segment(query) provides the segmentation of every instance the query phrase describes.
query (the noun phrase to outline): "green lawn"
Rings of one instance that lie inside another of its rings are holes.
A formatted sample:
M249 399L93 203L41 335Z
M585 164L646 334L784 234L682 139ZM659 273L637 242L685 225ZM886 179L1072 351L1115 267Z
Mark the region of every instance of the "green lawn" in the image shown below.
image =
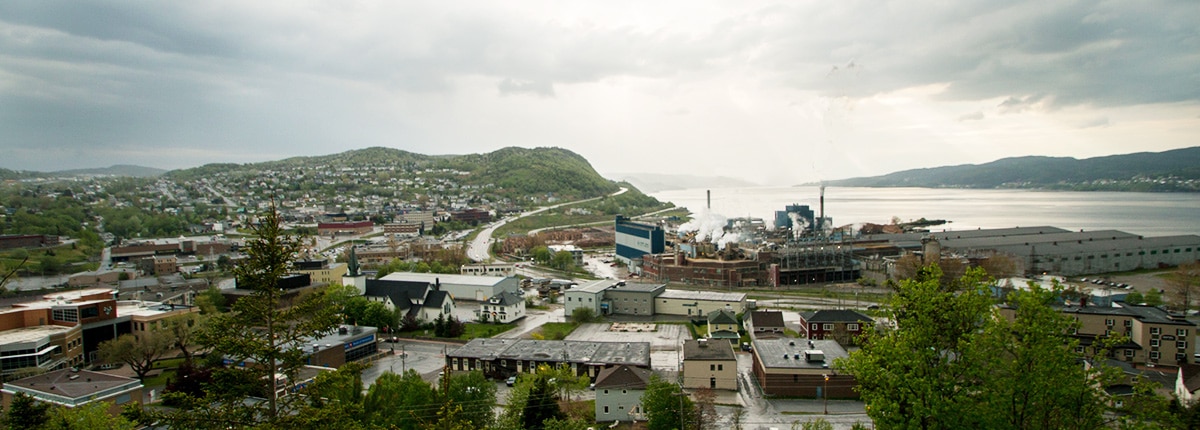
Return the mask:
M516 325L511 323L507 324L477 323L465 323L465 333L457 338L467 340L479 338L488 338L512 329Z
M544 324L541 328L535 335L540 335L542 339L551 340L562 340L581 324L580 323L572 322L559 323L557 322L550 322Z

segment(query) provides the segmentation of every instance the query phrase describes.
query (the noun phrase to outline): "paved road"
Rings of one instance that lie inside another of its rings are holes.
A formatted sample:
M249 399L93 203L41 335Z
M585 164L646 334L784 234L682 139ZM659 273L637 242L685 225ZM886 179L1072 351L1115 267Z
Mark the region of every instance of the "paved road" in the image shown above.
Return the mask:
M524 212L518 215L499 220L490 224L482 230L468 246L467 255L472 261L481 262L490 259L490 247L495 229L506 224L507 222L553 209L563 206L588 202L600 199L601 197L595 197L593 198L562 203L544 207L535 210ZM616 196L627 192L628 188L623 188L608 196Z

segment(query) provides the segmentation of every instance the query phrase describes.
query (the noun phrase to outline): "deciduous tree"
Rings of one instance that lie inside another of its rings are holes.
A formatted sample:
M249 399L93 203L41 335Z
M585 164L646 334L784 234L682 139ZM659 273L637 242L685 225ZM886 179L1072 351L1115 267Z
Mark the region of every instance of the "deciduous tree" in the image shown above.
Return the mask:
M97 355L100 360L107 363L127 363L135 373L138 379L144 379L146 374L151 370L155 361L172 348L174 339L165 331L154 330L142 332L138 334L124 334L113 340L99 343Z

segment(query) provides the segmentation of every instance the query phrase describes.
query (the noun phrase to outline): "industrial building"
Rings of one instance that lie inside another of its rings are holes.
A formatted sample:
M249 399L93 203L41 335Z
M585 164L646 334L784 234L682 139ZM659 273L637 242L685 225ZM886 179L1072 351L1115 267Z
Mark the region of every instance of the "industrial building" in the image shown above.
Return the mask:
M739 293L666 289L666 284L628 283L624 281L600 280L567 290L564 294L565 312L569 316L576 308L585 307L590 308L598 315L611 315L615 314L644 316L661 315L687 316L705 320L710 312L720 310L729 310L735 313L743 312L746 307L746 294Z
M1011 228L863 236L861 242L888 242L898 249L917 252L923 248L922 241L935 241L941 252L971 258L999 254L1013 255L1022 264L1021 271L1031 274L1050 273L1065 276L1078 276L1111 272L1170 267L1200 259L1200 235L1183 235L1156 237L1146 237L1116 230L1070 231L1055 227L1039 226Z
M829 340L777 339L754 339L752 353L754 374L765 395L780 396L818 398L859 398L858 393L854 389L857 383L854 377L848 374L839 373L831 366L837 359L847 357L847 353L837 342Z
M618 283L605 290L605 301L611 304L611 314L616 314L650 316L656 314L655 299L665 291L665 284Z
M608 315L612 313L612 302L604 302L605 298L604 291L617 283L616 281L608 280L597 280L575 288L568 289L564 294L565 315L572 315L575 309L582 307L590 308L595 315Z
M616 259L630 267L631 272L636 273L641 264L641 257L646 254L657 254L665 251L665 234L661 226L635 222L621 215L617 215L615 221L615 237Z
M606 342L476 338L446 355L446 364L452 371L482 371L485 376L500 379L520 373L534 373L539 365L556 366L566 363L577 375L585 375L594 380L603 369L620 365L625 365L651 369L650 343L644 342Z
M683 290L666 289L657 298L657 302L654 310L656 314L667 315L690 316L697 318L706 318L709 312L717 310L731 310L735 313L744 312L746 307L746 294L740 293L709 291Z

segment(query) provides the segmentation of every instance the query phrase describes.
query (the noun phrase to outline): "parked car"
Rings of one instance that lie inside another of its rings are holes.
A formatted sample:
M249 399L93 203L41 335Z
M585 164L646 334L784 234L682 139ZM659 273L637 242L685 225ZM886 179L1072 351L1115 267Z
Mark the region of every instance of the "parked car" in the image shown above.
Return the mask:
M517 378L516 376L509 376L511 377L507 378L505 382L508 387L511 387L515 385Z

